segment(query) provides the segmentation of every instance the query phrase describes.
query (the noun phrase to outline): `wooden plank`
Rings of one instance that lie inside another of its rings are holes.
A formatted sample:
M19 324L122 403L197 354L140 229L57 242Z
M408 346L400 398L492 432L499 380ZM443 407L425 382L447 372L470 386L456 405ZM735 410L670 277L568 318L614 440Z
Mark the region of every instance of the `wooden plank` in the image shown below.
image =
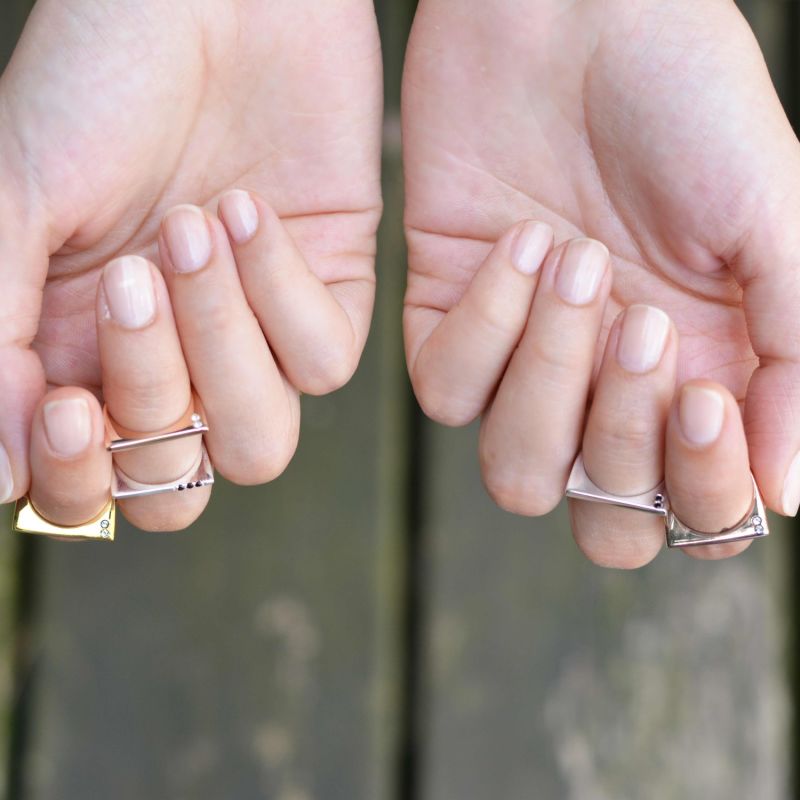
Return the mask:
M791 698L785 658L789 593L786 570L791 552L785 524L774 520L775 536L737 560L699 564L680 554L664 554L648 567L635 573L608 572L587 563L574 546L564 510L542 520L519 519L495 509L481 486L476 456L477 429L454 431L427 424L422 458L424 570L428 594L424 633L423 720L417 797L427 800L562 798L601 800L690 798L778 800L789 796ZM758 2L761 35L774 66L785 63L780 5L767 9Z
M297 457L285 475L269 487L247 490L221 484L205 518L184 536L155 536L138 533L123 525L115 546L79 547L38 541L37 613L31 637L35 654L20 796L34 800L178 798L269 798L273 800L383 800L394 796L401 679L405 485L409 408L399 331L400 298L404 272L398 150L387 158L387 221L382 230L380 311L362 367L349 388L327 399L305 399L302 441Z

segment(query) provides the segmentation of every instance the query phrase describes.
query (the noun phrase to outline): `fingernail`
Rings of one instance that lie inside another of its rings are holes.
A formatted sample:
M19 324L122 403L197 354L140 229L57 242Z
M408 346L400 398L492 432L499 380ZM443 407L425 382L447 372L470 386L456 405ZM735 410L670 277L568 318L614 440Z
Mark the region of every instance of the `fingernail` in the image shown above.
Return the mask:
M202 211L195 206L180 206L168 212L163 223L164 236L172 263L178 273L191 273L202 269L210 262L212 250L212 243L207 221Z
M617 348L617 359L619 364L629 372L641 374L654 369L662 359L669 336L670 326L669 317L662 311L654 307L642 305L633 305L628 308L624 315Z
M589 304L596 298L609 263L609 251L601 242L589 239L577 239L569 243L562 257L555 282L555 290L561 298L570 304L580 306Z
M242 190L234 190L221 197L219 204L219 212L223 222L234 241L238 244L245 244L253 238L258 230L259 222L258 210L249 193Z
M511 256L512 264L520 273L531 276L537 273L553 243L553 230L548 224L537 222L528 222L522 228L517 236L512 249Z
M107 265L103 274L103 287L110 316L120 325L129 329L141 329L152 322L156 314L156 297L149 262L140 257L130 256L113 260Z
M723 426L725 411L725 405L723 397L715 390L697 386L684 386L681 393L678 412L680 426L684 437L693 444L702 446L711 444L718 439Z
M788 516L796 516L800 507L800 452L794 458L789 468L784 484L782 496L782 505L783 513Z
M14 484L10 461L6 449L0 443L0 505L4 504L9 502L13 494Z
M43 416L46 436L52 450L61 457L68 458L76 456L85 451L91 442L92 428L90 410L86 401L80 397L61 400L53 400L44 405Z

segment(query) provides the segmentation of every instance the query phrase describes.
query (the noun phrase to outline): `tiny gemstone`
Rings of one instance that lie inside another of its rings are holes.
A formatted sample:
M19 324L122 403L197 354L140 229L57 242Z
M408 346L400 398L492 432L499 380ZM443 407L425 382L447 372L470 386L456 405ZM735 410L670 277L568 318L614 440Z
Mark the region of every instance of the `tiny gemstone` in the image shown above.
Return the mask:
M760 534L764 532L764 527L759 525L754 528L755 532Z
M110 531L104 528L101 532L102 537L105 538L110 538Z
M101 521L101 527L105 529L106 528L108 528L110 524L108 520L105 520Z
M177 487L178 492L179 491L184 491L186 487L182 484Z
M763 521L761 517L757 515L752 518L753 525L760 525Z

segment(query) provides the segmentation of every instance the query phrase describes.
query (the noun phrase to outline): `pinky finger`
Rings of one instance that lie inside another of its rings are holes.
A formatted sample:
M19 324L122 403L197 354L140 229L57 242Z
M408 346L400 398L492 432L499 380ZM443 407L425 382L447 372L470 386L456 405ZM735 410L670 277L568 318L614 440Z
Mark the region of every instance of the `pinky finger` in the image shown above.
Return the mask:
M65 526L79 525L95 517L109 501L111 480L111 456L105 446L104 420L98 401L87 391L75 388L61 388L48 394L37 409L33 421L31 443L31 464L32 468L31 501L41 515L56 525Z

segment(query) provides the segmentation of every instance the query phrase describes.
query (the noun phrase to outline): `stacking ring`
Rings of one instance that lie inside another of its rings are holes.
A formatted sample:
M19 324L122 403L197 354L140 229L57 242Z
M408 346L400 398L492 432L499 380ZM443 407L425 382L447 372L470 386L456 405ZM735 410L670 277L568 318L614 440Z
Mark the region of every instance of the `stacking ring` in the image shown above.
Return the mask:
M753 502L749 511L737 525L715 532L698 531L683 523L671 509L664 482L652 490L635 496L621 496L606 492L595 485L587 475L581 453L575 461L567 486L566 496L571 499L608 504L664 517L667 545L671 548L677 548L734 542L766 537L769 533L765 505L753 476Z
M170 492L181 492L214 484L214 472L205 444L201 442L201 451L194 465L185 475L170 483L149 485L135 481L127 475L115 464L113 468L111 495L107 504L95 518L76 526L60 526L49 521L38 512L27 495L17 502L13 518L12 531L47 536L67 541L114 541L116 522L116 502L121 500ZM106 426L106 447L113 454L153 445L208 433L209 428L200 411L199 398L193 393L192 402L183 417L170 429L142 437L118 426L110 417L107 406L104 411Z

